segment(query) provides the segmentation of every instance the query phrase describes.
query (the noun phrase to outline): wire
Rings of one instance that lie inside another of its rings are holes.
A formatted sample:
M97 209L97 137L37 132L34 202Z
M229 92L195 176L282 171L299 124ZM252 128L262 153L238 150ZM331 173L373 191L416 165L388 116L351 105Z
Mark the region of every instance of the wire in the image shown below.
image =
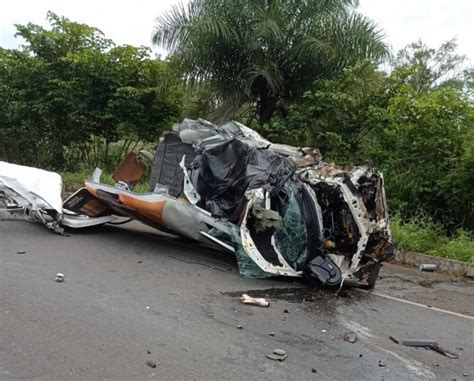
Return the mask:
M107 224L114 225L120 225L125 224L133 220L133 218L130 218L124 221L116 222L110 222Z

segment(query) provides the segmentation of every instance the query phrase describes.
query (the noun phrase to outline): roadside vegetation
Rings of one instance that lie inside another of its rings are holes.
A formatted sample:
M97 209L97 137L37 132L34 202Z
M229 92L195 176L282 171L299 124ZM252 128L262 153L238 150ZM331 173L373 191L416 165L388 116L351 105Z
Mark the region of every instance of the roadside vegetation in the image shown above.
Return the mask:
M467 262L474 263L474 238L472 233L463 229L459 229L455 231L449 236L447 236L441 225L433 222L429 217L420 215L404 222L399 215L392 215L390 222L393 237L397 244L398 250L419 252L433 255Z
M153 42L170 52L165 60L152 57L144 47L118 46L95 28L49 13L50 28L30 24L17 26L17 34L25 43L18 49L0 49L0 160L60 171L68 191L83 183L97 165L104 170L102 181L112 183L111 172L128 152L144 148L153 149L161 133L184 117L208 119L217 123L233 118L255 129L274 142L318 147L327 161L342 164L368 163L382 170L390 209L396 211L392 224L393 235L399 248L473 262L474 252L474 72L459 53L454 39L433 50L418 40L399 52L390 52L385 43L383 32L370 20L358 13L353 0L316 1L194 0L187 5L176 6L157 19ZM147 191L145 179L137 191Z
M64 192L68 194L74 192L80 188L84 186L84 181L91 177L94 169L91 168L90 170L84 169L74 172L60 172L63 182L63 186ZM148 176L144 176L140 181L134 188L133 191L139 193L144 193L148 192L149 188L148 181ZM103 172L101 176L101 183L109 185L114 185L115 181L113 178L111 173L107 172Z

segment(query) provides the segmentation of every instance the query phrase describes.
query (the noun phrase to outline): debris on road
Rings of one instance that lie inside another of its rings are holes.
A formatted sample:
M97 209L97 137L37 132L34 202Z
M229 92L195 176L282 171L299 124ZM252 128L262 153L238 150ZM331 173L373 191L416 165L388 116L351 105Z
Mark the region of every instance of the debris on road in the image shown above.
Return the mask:
M148 360L147 362L146 360L146 365L147 365L152 368L156 368L157 367L156 363L150 360Z
M240 298L240 300L242 303L256 306L265 307L269 307L269 303L270 304L265 298L256 298L252 297L247 294L242 294Z
M273 332L271 332L267 335L271 336L275 336L275 333Z
M0 207L5 206L6 209L1 209L33 222L41 223L58 234L64 233L64 226L75 228L88 227L102 224L113 221L114 217L110 215L90 216L85 213L75 213L64 208L61 195L62 189L62 180L59 174L31 167L23 166L0 161ZM76 196L72 195L70 199Z
M396 344L399 344L399 340L395 339L393 336L389 336L389 339Z
M237 328L239 329L243 329L243 326L242 325L238 325Z
M460 357L456 354L445 349L440 347L436 341L430 340L410 339L406 339L408 340L402 340L402 344L406 346L419 347L423 347L429 349L430 349L443 355L450 358L455 359L459 358Z
M355 332L344 333L344 341L346 341L350 343L354 343L358 340L357 336Z
M438 344L437 342L433 340L415 339L404 339L406 340L402 340L402 344L406 346L419 347L427 347L435 345L437 346Z
M63 282L64 280L64 274L60 273L57 273L55 279L56 282Z
M379 367L385 367L386 365L386 363L384 361L380 360L379 359L379 364L378 362Z
M434 264L422 264L419 266L419 270L421 271L428 272L433 272L437 271L438 267L438 265Z
M288 356L284 350L280 349L275 349L272 354L268 354L265 356L269 359L276 361L284 361Z
M459 355L456 354L438 346L439 345L433 345L428 347L430 348L430 349L443 355L449 358L455 359L459 358Z
M17 251L16 254L24 254L27 252L25 251Z

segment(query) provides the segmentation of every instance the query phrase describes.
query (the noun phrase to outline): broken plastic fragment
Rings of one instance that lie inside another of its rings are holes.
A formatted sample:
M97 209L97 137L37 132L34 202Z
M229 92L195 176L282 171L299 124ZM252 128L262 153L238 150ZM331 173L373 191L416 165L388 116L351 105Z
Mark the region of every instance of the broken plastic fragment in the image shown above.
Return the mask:
M270 303L264 298L256 298L252 297L247 294L242 294L241 298L240 296L241 303L248 304L263 307L268 307Z

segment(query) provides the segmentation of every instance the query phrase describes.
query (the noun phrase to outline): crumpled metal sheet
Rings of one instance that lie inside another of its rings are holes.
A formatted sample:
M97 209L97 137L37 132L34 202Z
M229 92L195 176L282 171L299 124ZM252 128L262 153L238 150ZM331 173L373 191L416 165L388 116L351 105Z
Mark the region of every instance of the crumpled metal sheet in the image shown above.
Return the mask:
M103 224L111 221L115 218L111 216L90 217L84 214L79 214L63 209L62 190L62 179L60 175L54 172L46 171L41 169L4 162L0 161L0 209L2 209L4 215L10 217L14 215L34 222L38 222L43 224L57 233L63 233L63 226L78 228L88 227Z
M62 188L62 179L59 174L41 169L13 164L4 161L0 161L0 178L11 183L11 179L16 180L26 192L23 196L28 195L28 199L39 206L43 206L50 209L54 209L57 213L62 214L62 200L61 196Z

